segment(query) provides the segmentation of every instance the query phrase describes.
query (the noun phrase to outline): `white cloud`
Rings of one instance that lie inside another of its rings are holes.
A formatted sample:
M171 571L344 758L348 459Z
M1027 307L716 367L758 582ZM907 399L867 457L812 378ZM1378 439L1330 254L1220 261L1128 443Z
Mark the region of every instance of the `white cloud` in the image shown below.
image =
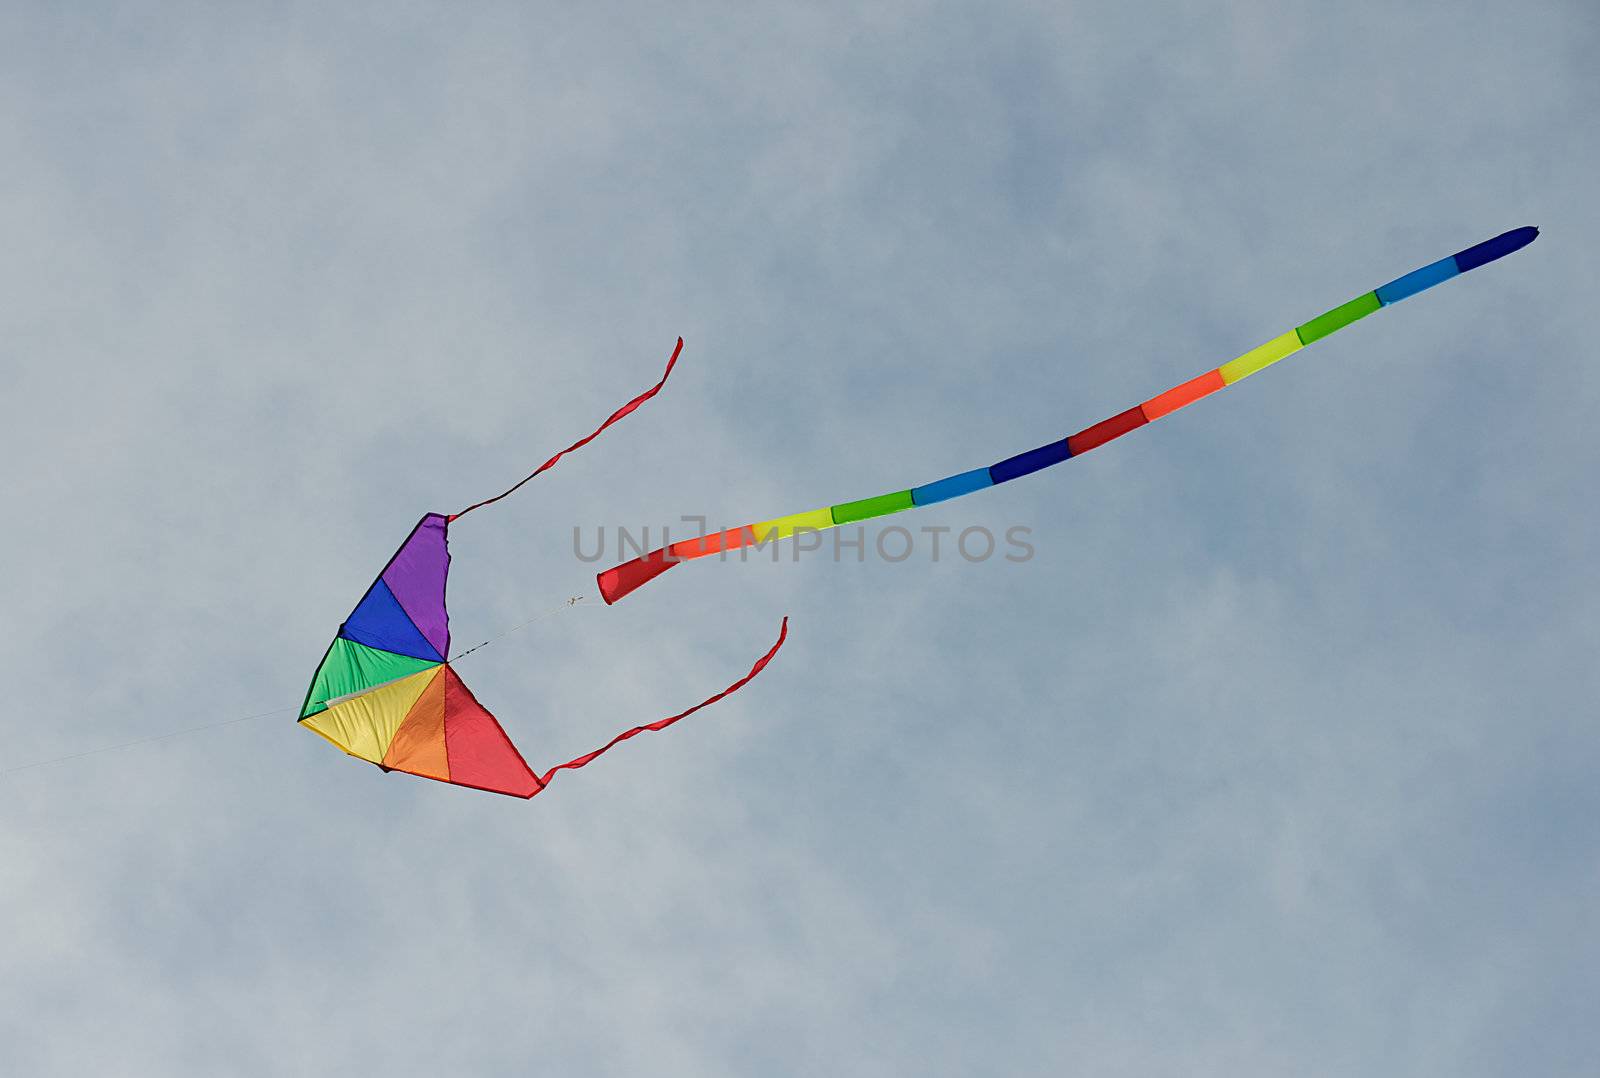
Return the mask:
M487 635L591 583L570 552L571 525L753 519L938 478L1084 427L1420 263L1525 222L1546 230L1530 250L1379 317L1080 463L926 513L921 523L1031 525L1039 553L1029 564L687 565L615 608L562 615L476 654L466 674L535 764L549 765L727 684L793 615L786 652L739 698L617 752L526 804L378 774L274 719L5 775L0 830L0 1051L17 1073L255 1073L1058 1074L1578 1074L1597 1047L1582 1004L1595 960L1595 455L1586 425L1598 401L1585 288L1594 280L1592 15L1580 4L1506 12L1306 5L1207 12L1059 7L460 9L418 5L259 13L9 10L0 29L0 353L7 379L0 415L12 524L0 543L11 696L0 768L297 701L326 638L414 519L498 491L652 379L678 333L689 343L669 389L621 427L453 536L452 609L459 638Z

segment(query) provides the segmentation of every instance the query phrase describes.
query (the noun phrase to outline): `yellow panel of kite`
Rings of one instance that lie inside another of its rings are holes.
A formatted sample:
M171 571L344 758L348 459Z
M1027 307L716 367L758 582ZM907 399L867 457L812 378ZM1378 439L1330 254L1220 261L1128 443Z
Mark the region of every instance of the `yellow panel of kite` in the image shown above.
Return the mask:
M439 673L441 666L435 666L376 689L339 702L300 721L352 755L376 763L382 762L397 731L422 693Z

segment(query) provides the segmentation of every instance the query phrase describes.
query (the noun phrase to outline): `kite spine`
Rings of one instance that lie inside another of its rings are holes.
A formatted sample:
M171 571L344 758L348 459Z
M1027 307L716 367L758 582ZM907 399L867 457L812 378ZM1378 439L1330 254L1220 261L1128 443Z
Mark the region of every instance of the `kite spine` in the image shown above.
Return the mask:
M1537 228L1527 226L1507 232L1411 272L1328 311L1210 371L1072 435L980 468L900 491L775 518L677 542L600 573L597 578L604 602L614 603L679 562L787 538L798 532L818 531L940 502L1016 479L1080 455L1233 384L1372 313L1524 247L1538 235Z

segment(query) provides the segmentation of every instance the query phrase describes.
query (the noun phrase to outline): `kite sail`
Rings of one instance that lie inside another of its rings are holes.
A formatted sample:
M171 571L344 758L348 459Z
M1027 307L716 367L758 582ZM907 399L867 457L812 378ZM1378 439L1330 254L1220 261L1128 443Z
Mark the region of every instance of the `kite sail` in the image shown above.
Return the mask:
M995 463L911 488L737 527L671 544L600 573L597 578L603 600L610 605L682 561L783 540L799 532L808 533L934 504L1020 478L1080 455L1237 382L1376 311L1513 252L1534 241L1539 231L1531 226L1512 230L1407 274L1328 311L1210 371L1072 435Z
M478 702L451 664L450 632L445 590L449 568L448 528L465 514L500 500L637 408L662 388L684 345L680 338L660 382L616 411L591 434L556 455L510 489L449 516L430 512L420 520L341 626L314 675L297 720L347 753L385 769L527 799L544 789L558 770L582 767L617 744L644 732L661 730L738 690L762 671L784 643L788 629L785 617L776 643L736 683L685 711L623 732L600 748L538 774L531 769L493 715Z

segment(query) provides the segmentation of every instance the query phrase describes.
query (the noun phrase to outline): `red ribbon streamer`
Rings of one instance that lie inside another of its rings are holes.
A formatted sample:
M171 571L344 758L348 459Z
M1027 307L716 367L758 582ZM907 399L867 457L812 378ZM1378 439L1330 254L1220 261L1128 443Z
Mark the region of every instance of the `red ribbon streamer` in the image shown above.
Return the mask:
M619 743L647 731L660 731L701 709L719 701L737 691L761 673L785 642L787 633L787 616L782 622L778 639L766 653L758 659L747 674L719 693L676 715L624 731L600 748L550 769L538 778L541 792L546 787L555 773L560 770L581 768Z
M453 521L478 508L489 505L510 495L530 480L551 467L565 455L583 447L614 423L630 414L642 404L657 394L664 385L681 353L684 342L680 336L661 379L653 386L618 409L593 432L567 448L557 453L533 472L504 492L496 496L474 504L450 516L448 520Z

